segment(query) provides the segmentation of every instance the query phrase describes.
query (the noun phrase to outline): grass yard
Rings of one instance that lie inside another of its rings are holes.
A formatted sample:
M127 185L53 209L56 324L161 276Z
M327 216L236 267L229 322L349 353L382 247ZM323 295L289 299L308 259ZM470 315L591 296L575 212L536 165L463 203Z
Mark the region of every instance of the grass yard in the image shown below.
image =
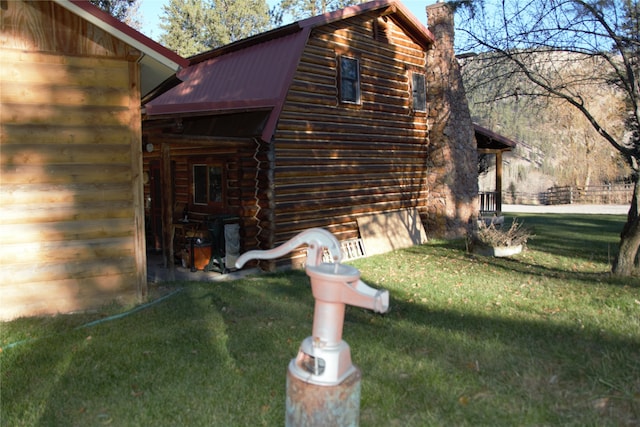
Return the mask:
M609 277L608 272L624 218L619 216L541 215L517 215L535 234L525 252L508 260L467 255L464 241L433 241L425 245L352 262L370 285L391 290L391 312L382 316L354 307L347 308L343 338L351 345L353 360L363 373L360 421L361 426L640 426L640 278L622 280ZM119 318L83 327L86 323L117 313L118 307L107 307L103 313L20 319L0 325L1 424L5 426L276 426L284 424L286 366L312 328L313 300L305 273L296 271L220 283L173 283L167 291L176 293L151 306Z

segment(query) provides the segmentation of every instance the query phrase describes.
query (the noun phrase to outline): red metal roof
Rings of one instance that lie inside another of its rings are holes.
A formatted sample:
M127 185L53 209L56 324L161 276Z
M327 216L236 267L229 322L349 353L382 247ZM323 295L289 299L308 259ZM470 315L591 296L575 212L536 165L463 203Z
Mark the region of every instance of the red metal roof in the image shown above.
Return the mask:
M146 115L151 116L201 114L208 112L217 113L272 108L270 117L262 133L262 140L271 141L290 84L311 31L317 27L373 11L391 11L399 22L417 42L426 47L434 42L433 35L399 1L377 0L303 20L190 58L191 66L177 73L182 83L146 104Z
M278 114L299 59L299 53L304 47L307 37L302 31L293 34L258 44L195 64L177 73L177 77L184 82L146 104L146 115L185 114L212 112L221 113L236 111L262 109L267 108L277 110ZM273 133L277 119L273 111L263 133Z

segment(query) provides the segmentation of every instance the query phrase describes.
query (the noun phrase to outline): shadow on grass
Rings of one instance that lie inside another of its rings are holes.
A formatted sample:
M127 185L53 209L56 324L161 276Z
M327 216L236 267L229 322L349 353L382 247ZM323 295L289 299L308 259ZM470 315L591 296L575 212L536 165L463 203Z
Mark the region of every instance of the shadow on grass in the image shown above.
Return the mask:
M577 320L574 325L558 324L552 321L511 320L506 313L470 314L462 311L431 308L426 304L409 303L393 299L391 312L383 317L354 308L348 308L345 338L352 346L355 362L361 366L365 380L371 383L365 396L366 414L372 425L571 425L636 425L640 421L640 337L622 336L599 330L584 330ZM387 407L384 400L391 398L378 390L390 390L391 384L395 384L390 393L398 403Z
M581 266L573 265L570 260L610 266L618 251L618 236L625 220L625 216L605 215L589 215L523 214L506 218L506 226L515 218L532 231L534 235L527 244L528 248L549 255L551 260L555 257L565 258L563 262L551 262L554 266L548 266L537 260L528 263L527 257L498 258L486 257L467 253L465 239L431 242L428 246L445 249L456 254L474 258L506 271L547 278L568 279L589 284L605 282L613 285L628 286L640 286L640 278L618 278L612 277L608 268L602 271L589 271ZM405 249L408 253L422 254L423 249L419 246Z
M627 286L640 287L640 281L627 278L618 278L614 277L608 272L586 272L568 268L564 269L544 266L534 263L527 262L523 259L513 258L505 258L503 259L488 259L487 262L491 262L492 265L506 271L519 273L524 275L535 276L543 278L550 278L580 282L586 285L591 285L605 283L618 286Z
M307 277L300 271L213 284L189 283L178 296L127 318L16 348L2 355L3 420L19 420L13 425L283 425L286 368L302 340L312 332L313 300ZM640 339L552 322L511 320L503 313L471 314L392 299L392 312L383 316L349 306L345 317L344 338L351 346L354 363L363 370L361 425L529 425L588 424L621 425L640 422L640 405L634 393L640 391Z
M280 305L269 301L252 302L251 292L228 284L214 285L188 284L182 293L158 305L125 318L86 329L69 331L18 346L3 353L2 374L3 397L2 412L3 424L38 426L61 425L277 425L284 415L283 375L273 376L272 359L279 351L283 352L281 366L285 367L289 359L278 342L267 336L255 341L245 338L258 331L283 309ZM275 400L274 394L283 395Z
M528 246L533 249L542 251L549 254L609 264L617 254L620 233L626 220L625 216L615 215L571 215L547 214L541 215L521 214L515 217L534 232L534 236L530 239ZM507 217L506 221L511 221L514 217Z

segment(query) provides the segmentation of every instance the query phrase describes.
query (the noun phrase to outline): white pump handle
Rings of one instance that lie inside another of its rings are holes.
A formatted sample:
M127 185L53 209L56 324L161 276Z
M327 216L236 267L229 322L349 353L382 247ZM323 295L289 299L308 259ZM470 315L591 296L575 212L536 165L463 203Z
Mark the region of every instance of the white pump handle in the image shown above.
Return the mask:
M292 251L303 244L310 246L307 250L307 266L316 266L322 263L323 253L324 247L328 250L334 262L339 264L342 259L342 253L340 243L333 234L326 230L321 228L311 228L300 233L280 246L270 250L251 250L241 255L237 260L235 266L239 269L248 261L252 259L274 259L282 256Z

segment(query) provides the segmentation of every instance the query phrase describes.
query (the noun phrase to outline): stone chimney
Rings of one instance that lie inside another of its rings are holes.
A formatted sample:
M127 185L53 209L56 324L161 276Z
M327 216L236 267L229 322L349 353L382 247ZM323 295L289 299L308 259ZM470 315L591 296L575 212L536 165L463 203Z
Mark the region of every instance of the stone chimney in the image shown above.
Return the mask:
M439 2L426 7L428 27L435 37L435 44L427 54L426 62L427 90L429 102L430 156L428 164L428 182L430 197L428 221L428 228L434 236L449 238L461 237L465 235L479 214L478 201L477 149L472 122L459 66L454 51L454 12L447 3Z

